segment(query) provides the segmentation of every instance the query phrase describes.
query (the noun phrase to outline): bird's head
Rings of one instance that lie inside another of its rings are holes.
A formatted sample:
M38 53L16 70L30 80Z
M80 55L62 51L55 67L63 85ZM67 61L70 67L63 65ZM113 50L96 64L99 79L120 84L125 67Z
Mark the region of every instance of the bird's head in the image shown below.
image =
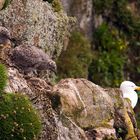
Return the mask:
M48 62L48 68L56 74L57 72L57 67L55 61L51 60Z
M126 81L122 82L120 86L120 90L124 93L130 93L131 91L135 91L136 90L140 91L140 87L136 86L133 82L129 81Z

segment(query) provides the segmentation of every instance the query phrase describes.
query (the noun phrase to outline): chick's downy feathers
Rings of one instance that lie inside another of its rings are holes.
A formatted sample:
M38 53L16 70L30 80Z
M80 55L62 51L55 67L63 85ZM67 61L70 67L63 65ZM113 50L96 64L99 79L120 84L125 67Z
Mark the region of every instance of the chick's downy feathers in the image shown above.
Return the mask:
M12 63L16 65L18 67L26 72L29 72L35 70L39 71L44 70L50 70L54 72L56 72L56 63L42 50L36 47L32 46L25 45L21 45L15 48L11 51L11 57L10 55Z

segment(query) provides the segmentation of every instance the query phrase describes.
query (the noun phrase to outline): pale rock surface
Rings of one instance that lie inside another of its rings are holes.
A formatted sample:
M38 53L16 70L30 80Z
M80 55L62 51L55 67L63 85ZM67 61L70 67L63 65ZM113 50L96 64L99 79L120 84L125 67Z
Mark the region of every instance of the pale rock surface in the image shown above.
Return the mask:
M5 0L0 0L0 11L2 9L5 2Z
M95 139L97 140L101 140L106 138L115 140L116 139L123 136L124 138L127 134L127 129L129 133L130 132L128 122L124 120L127 119L125 115L127 112L131 114L131 116L129 116L131 121L131 125L132 125L136 134L134 134L137 138L137 132L135 131L137 128L135 125L135 120L134 113L129 102L125 101L122 97L122 94L119 89L104 89L97 85L85 79L77 79L69 78L67 79L63 79L57 84L53 87L53 92L54 96L59 96L60 98L60 103L58 107L58 110L60 110L62 116L66 116L68 118L73 122L79 127L85 130L86 138L89 140ZM121 130L122 132L119 131Z
M28 95L34 106L39 112L42 120L43 128L41 133L39 137L39 140L85 140L87 139L85 133L83 129L78 126L70 119L65 116L60 115L60 113L55 111L51 102L52 98L53 98L52 93L52 86L44 80L41 79L36 77L28 77L20 73L19 72L16 68L10 67L8 69L8 81L7 85L5 89L5 92L9 92L15 94L22 93L26 95Z

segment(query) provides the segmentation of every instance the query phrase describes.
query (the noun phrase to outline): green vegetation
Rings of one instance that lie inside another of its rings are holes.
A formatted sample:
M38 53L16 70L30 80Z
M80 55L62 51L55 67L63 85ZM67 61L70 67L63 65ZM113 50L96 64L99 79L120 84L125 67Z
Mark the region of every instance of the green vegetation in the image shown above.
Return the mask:
M94 9L97 15L98 14L103 14L107 8L107 10L111 9L111 8L113 4L113 1L115 0L93 0L93 3Z
M31 103L26 96L19 94L6 94L1 97L0 102L0 140L29 140L36 139L39 133L41 128L41 124L40 119L36 112Z
M124 39L126 43L127 41L127 48L124 48L126 52L124 55L129 61L125 61L125 67L120 66L117 68L121 67L121 73L125 73L125 79L127 79L129 74L129 79L136 82L137 84L140 83L140 65L140 52L140 43L139 39L140 29L140 15L136 13L137 10L138 11L140 5L139 1L133 1L130 2L126 0L93 0L94 12L98 15L102 15L104 20L109 27L111 27L115 28L118 32L118 34L114 36L114 38L118 38L122 40L124 43ZM107 83L109 82L106 78L106 76L103 78L103 76L99 77L96 79L100 79L100 83L104 83L105 87L109 85ZM103 60L106 54L109 59L113 56L109 56L112 54L108 54L98 48L96 50L104 54L99 58ZM96 49L100 45L96 43L100 38L96 37L95 42ZM112 82L113 83L109 86L117 86L119 82ZM97 63L93 63L94 66L90 67L92 68L96 65L101 65L102 61ZM130 3L134 3L132 5L135 5L135 12L133 8L132 8ZM117 61L115 58L116 62L124 60L124 59L120 57ZM111 63L107 61L108 62L103 61L110 67ZM119 56L118 52L114 51L114 55ZM122 76L121 76L119 81L123 80ZM123 61L122 63L120 62L121 63L116 65L122 65ZM96 78L96 74L92 72L92 75L93 73ZM105 67L101 69L107 69L107 67ZM111 44L106 44L107 47ZM112 79L109 78L111 83ZM111 31L110 29L110 34L112 34ZM93 78L92 81L94 81ZM103 81L107 81L107 82L105 82ZM96 66L99 67L101 66ZM102 82L102 78L103 82Z
M62 10L62 5L60 0L44 0L42 1L46 1L50 3L51 3L52 6L55 12L58 12Z
M29 100L26 96L18 93L14 94L15 93L9 94L11 93L4 93L4 91L3 91L6 84L7 76L6 67L5 69L4 65L0 64L0 74L1 72L0 79L0 140L29 140L36 139L41 130L41 121L39 116Z
M140 33L140 18L136 16L134 16L131 12L131 11L128 7L128 1L126 0L93 0L93 4L95 9L96 14L100 14L104 15L106 19L113 23L113 25L117 27L119 31L120 30L123 31L128 37L132 37L130 36L135 35L138 33Z
M125 79L129 79L133 81L138 85L140 84L140 40L139 42L140 36L140 16L139 11L140 5L140 1L136 0L137 1L119 0L93 0L94 12L98 15L102 15L103 19L106 23L106 25L102 25L98 27L97 27L95 35L94 33L95 38L95 42L96 52L92 63L89 69L90 73L90 77L92 81L96 81L95 82L105 86L117 86L122 79L123 81L123 74ZM123 42L127 42L127 47L122 47L124 48L123 50L119 50L120 46L118 43L119 39L124 45L122 46L126 46L125 43ZM140 121L139 116L140 118L139 112L136 112L136 117L138 124L139 129L140 127ZM112 26L118 32L115 36L113 35L111 30ZM110 47L108 46L114 46L109 44L113 41L116 44L115 47L109 51ZM104 28L108 29L106 30L106 32ZM103 37L107 38L109 39L103 39L105 38ZM104 26L108 26L107 28ZM110 35L108 34L110 31ZM106 34L106 36L104 35L102 34ZM125 64L124 62L125 59Z
M7 8L10 3L12 0L5 0L4 6L3 6L2 10Z
M95 40L96 52L93 59L92 63L89 68L89 79L94 82L100 85L105 86L119 86L120 83L123 79L123 75L124 59L123 52L126 47L124 40L121 39L118 35L118 33L116 29L114 28L108 28L110 27L106 24L104 23L96 29L94 37Z
M137 121L137 125L140 130L140 113L138 112L136 116Z
M58 12L62 10L62 4L61 4L60 0L53 0L52 3L52 7L53 7L55 12Z
M136 82L136 84L140 83L140 43L139 39L140 29L140 17L138 14L134 14L129 1L125 0L93 0L93 6L94 12L98 15L102 15L104 23L103 23L96 28L93 36L95 49L90 52L90 47L82 47L86 50L81 50L81 48L76 45L77 42L81 42L81 40L77 41L80 38L76 38L77 35L72 35L68 48L60 57L58 61L59 73L60 73L59 78L72 77L82 77L87 78L87 73L89 80L94 82L103 86L115 86L113 87L119 86L120 82L121 82L125 79L130 79ZM77 56L80 51L86 51L85 52L84 60L87 60L83 63ZM93 61L90 66L87 62L91 62L91 53ZM139 1L138 3L136 8L140 7ZM84 70L84 64L86 64ZM84 35L83 36L84 39Z
M4 65L2 64L0 64L0 96L1 94L1 93L4 89L6 85L7 81L7 77L8 79L6 69Z
M69 41L69 43L66 51L63 52L57 62L58 69L59 79L64 78L71 77L76 78L80 77L85 78L87 78L88 74L88 68L92 58L91 53L91 49L90 45L88 41L81 33L77 32L73 32Z

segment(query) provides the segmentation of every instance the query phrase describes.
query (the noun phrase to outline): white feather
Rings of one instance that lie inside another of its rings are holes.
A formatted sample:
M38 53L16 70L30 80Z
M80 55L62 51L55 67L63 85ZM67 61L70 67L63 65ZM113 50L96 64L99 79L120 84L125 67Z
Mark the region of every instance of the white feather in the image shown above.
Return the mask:
M138 96L136 92L135 91L135 90L137 87L133 82L129 81L125 81L121 83L120 90L122 91L123 95L124 98L128 98L131 102L132 107L133 109L136 105L138 101Z

